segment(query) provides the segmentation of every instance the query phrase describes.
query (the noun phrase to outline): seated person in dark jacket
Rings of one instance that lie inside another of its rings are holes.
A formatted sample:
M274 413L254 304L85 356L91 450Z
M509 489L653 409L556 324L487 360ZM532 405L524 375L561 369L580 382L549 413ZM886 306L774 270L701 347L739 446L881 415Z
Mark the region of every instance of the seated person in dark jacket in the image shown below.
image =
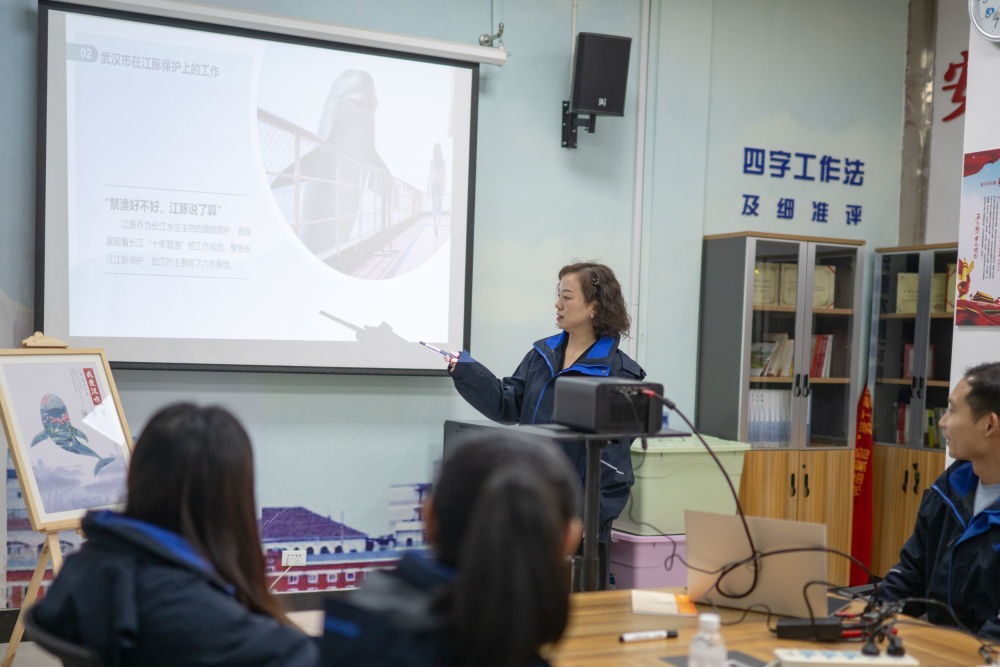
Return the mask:
M37 604L36 621L51 633L94 650L106 665L317 665L318 643L290 625L275 599L268 592L256 518L253 459L250 441L241 424L225 409L175 403L154 415L136 444L128 475L125 512L91 512L82 523L87 539L79 553L70 556L45 597Z
M449 369L456 389L465 400L489 419L508 424L542 424L553 422L555 383L560 376L614 377L641 381L646 372L618 346L622 337L628 334L630 322L623 293L613 271L604 264L585 262L564 266L558 273L556 325L563 332L535 342L511 376L499 379L487 368L464 351L450 359ZM631 439L622 439L602 447L600 477L599 542L601 588L608 584L608 560L611 525L626 505L634 479L630 454ZM586 465L586 451L582 442L561 442L560 446L576 468L582 486Z
M453 665L500 666L547 665L539 650L560 638L567 623L570 587L568 557L579 545L582 527L576 515L576 477L558 448L546 442L527 442L508 434L475 439L455 449L443 464L424 513L426 534L433 547L434 558L408 553L395 571L377 572L367 578L364 587L345 600L336 596L327 599L322 654L324 665Z
M899 563L890 570L878 589L879 600L905 602L905 613L918 616L926 612L928 620L936 624L962 627L984 638L1000 640L1000 478L1000 363L987 363L969 369L949 396L947 411L939 423L946 436L948 452L956 460L924 494L914 531L902 549Z

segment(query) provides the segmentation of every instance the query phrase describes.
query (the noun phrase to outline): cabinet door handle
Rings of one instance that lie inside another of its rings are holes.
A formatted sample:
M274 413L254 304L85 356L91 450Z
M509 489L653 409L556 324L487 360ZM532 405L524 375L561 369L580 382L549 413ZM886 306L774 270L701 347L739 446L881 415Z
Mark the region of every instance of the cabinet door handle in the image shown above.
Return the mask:
M919 485L920 476L918 463L913 461L912 466L914 470L914 477L913 490L914 494L917 494Z
M791 492L790 497L794 497L796 494L795 478L795 474L792 472L790 478L791 482Z
M904 477L902 486L902 490L904 493L906 492L909 478L909 472L908 470L904 470Z
M809 484L809 476L806 472L803 477L804 497L809 497L810 493Z
M795 396L802 396L802 390L800 384L801 378L801 374L796 374L794 379L793 394Z
M806 396L810 396L811 390L809 379L809 375L805 374L803 377L803 382L804 386L803 395Z

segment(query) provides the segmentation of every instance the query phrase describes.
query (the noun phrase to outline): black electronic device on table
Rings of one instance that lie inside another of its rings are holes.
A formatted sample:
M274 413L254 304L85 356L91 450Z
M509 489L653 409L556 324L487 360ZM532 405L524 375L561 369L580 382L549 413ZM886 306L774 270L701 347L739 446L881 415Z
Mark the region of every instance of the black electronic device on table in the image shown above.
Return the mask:
M643 392L650 391L660 397L663 392L663 384L618 378L577 376L564 376L556 379L555 388L553 422L591 433L628 433L632 435L652 434L660 431L662 424L662 403Z

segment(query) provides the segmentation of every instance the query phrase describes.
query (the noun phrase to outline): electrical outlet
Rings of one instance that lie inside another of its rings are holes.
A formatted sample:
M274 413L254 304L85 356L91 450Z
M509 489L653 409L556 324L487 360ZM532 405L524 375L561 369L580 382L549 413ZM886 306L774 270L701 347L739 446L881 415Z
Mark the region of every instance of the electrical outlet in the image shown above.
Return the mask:
M304 566L306 563L306 552L298 549L294 550L286 550L282 552L282 566Z

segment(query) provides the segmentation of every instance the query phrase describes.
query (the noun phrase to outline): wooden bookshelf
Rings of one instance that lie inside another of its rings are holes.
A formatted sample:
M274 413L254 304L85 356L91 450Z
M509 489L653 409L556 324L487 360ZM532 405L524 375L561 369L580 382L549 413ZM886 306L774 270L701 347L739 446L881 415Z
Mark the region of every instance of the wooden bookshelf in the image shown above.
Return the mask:
M908 313L882 313L879 315L880 319L916 319L916 313L910 312ZM934 312L930 314L931 319L954 319L954 312Z
M878 378L875 383L908 386L912 385L912 378ZM925 384L929 387L937 387L946 388L950 387L950 381L946 380L926 380ZM810 378L810 382L816 382L817 379Z
M855 314L852 308L829 308L823 309L817 308L812 311L814 315L841 316L849 316ZM756 305L752 308L756 312L775 312L793 314L797 312L796 307L780 306L763 306Z
M762 306L754 305L753 310L757 312L778 312L783 313L794 314L798 311L795 307L781 306Z

